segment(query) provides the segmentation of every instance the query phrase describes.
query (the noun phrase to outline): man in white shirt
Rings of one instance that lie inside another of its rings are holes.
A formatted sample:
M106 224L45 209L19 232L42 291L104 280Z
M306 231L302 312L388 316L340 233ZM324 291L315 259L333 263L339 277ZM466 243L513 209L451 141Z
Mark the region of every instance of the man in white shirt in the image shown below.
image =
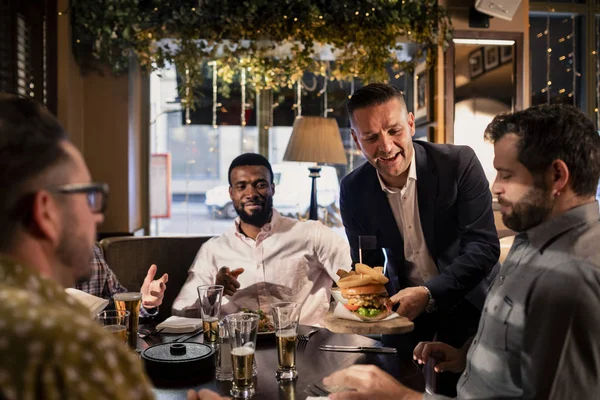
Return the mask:
M300 320L302 324L311 325L322 324L322 320L328 309L332 284L336 277L335 272L339 269L349 270L351 265L350 248L345 239L317 221L304 222L281 216L273 207L272 198L275 192L272 169L267 159L258 154L248 153L235 158L229 168L230 197L238 214L233 227L222 235L210 240L202 246L189 272L189 277L173 304L173 315L197 316L198 304L197 286L208 284L220 284L225 286L225 296L222 302L221 315L233 313L245 308L269 312L271 303L279 301L294 301L303 304Z

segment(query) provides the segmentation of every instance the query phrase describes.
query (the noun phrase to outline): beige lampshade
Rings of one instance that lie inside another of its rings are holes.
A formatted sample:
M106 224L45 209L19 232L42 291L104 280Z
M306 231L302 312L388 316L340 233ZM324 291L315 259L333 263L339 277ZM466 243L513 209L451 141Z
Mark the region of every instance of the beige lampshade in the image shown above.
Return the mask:
M326 164L347 164L347 159L336 119L331 118L307 116L300 116L295 119L292 134L285 153L283 160L288 161L295 161L312 162Z

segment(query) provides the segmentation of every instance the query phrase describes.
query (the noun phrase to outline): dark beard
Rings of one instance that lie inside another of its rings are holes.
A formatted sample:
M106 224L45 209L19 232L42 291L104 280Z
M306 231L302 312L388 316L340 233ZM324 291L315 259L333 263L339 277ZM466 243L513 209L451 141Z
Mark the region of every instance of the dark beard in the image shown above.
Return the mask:
M238 215L243 222L253 226L259 227L259 228L269 222L272 216L273 204L272 197L262 197L261 199L263 202L264 206L262 210L256 211L255 210L253 214L249 214L244 210L243 205L238 206L234 204L234 207Z
M554 205L554 202L550 195L550 191L544 188L534 187L527 194L522 197L524 199L513 205L511 215L502 215L502 220L507 227L517 232L523 232L540 224L548 217Z

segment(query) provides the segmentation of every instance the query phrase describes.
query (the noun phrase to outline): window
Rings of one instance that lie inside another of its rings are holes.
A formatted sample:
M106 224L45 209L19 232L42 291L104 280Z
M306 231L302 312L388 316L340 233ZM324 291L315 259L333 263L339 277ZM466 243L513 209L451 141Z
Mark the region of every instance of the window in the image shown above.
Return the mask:
M243 88L238 76L230 86L214 80L212 66L205 65L202 83L195 90L197 101L189 116L191 123L187 125L185 111L181 109L178 91L181 79L173 65L151 75L151 141L153 153L171 153L171 181L172 197L171 218L154 220L151 229L154 235L180 235L219 234L230 228L236 213L229 197L228 168L234 158L243 152L258 152L257 101L254 89L249 85ZM350 132L350 124L346 110L346 102L353 91L363 86L362 81L339 81L307 73L303 76L300 102L303 116L323 116L327 108L327 117L336 118L348 158L347 165L323 166L317 184L320 219L341 235L345 235L339 214L339 183L341 178L365 161L361 153L355 149ZM284 162L283 157L289 141L298 106L297 87L281 89L272 93L269 130L269 160L273 166L276 191L273 201L275 207L281 214L297 218L307 219L312 182L308 169L309 163ZM411 76L389 70L390 82L403 91L413 80ZM242 89L247 97L243 113L246 125L242 124ZM212 91L215 85L217 90L216 101ZM411 108L410 98L406 101Z
M532 91L531 105L550 103L558 103L573 104L584 109L586 103L584 79L585 65L583 56L585 47L583 31L585 24L585 18L574 14L562 13L534 13L530 14L531 93Z

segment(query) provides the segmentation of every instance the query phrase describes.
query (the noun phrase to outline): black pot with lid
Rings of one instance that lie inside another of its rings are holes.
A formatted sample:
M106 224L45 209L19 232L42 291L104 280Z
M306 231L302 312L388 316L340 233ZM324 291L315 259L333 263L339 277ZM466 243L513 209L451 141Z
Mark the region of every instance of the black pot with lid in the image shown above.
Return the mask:
M141 355L146 372L155 386L159 387L170 386L187 386L200 384L212 380L215 375L215 349L208 345L201 343L185 343L167 343L155 345L144 350Z

